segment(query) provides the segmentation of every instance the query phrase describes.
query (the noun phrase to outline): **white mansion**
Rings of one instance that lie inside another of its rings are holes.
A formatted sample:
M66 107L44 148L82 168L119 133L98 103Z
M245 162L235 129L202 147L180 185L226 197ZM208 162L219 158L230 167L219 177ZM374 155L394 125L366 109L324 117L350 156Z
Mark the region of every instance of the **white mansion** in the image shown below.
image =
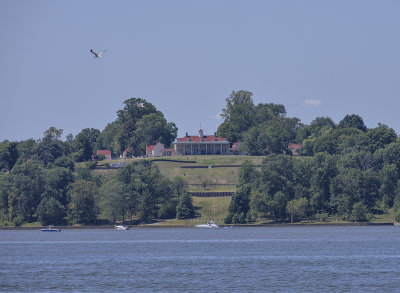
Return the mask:
M229 148L230 144L226 139L222 137L218 137L216 133L213 135L204 135L201 128L198 136L190 136L186 132L186 136L182 138L177 138L173 145L175 151L175 155L205 155L230 154L231 152Z

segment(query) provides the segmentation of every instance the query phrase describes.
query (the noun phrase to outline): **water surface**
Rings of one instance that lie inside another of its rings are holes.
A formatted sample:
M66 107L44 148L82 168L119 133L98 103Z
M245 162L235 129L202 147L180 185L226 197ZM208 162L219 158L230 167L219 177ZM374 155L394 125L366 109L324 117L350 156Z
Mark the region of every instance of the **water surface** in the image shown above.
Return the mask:
M0 230L0 291L11 292L184 292L341 292L345 291L360 292L400 292L400 227L390 226L368 227L268 227L200 230L191 228L135 229L120 232L112 229L64 230L59 233L47 233L36 231Z

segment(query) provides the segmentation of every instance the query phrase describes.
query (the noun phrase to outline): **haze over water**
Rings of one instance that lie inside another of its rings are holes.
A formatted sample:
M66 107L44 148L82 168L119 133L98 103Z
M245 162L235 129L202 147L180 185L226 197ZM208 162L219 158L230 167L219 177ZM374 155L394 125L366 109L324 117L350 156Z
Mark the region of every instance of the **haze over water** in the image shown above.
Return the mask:
M400 228L395 226L365 227L331 227L270 227L201 230L192 228L134 229L127 231L119 231L108 229L78 230L64 230L59 233L45 233L36 231L0 230L0 291L9 292L198 292L341 292L345 291L384 292L398 292L400 285Z

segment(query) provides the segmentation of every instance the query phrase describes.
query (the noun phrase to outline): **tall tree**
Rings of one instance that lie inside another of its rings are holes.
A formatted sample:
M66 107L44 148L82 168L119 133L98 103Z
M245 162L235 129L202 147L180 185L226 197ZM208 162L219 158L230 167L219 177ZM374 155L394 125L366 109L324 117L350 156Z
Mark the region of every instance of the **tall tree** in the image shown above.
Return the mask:
M158 141L163 143L169 146L175 139L177 135L177 128L174 122L170 122L169 124L160 111L143 116L136 124L136 130L134 131L133 138L130 142L130 144L133 148L133 152L137 155L144 154L145 152L146 145L154 144Z
M295 218L297 217L302 218L306 215L306 213L308 205L308 200L305 198L301 198L299 199L295 199L288 202L286 208L287 213L289 213L291 217L291 223L293 223Z
M46 132L45 130L43 139L39 142L38 147L36 151L36 158L46 166L54 162L58 158L62 156L66 153L63 142L60 139L61 135L64 131L62 129L58 129L54 127L50 127Z
M94 155L96 142L101 132L97 129L91 128L85 128L75 137L74 144L74 148L79 151L80 149L81 153L81 158L79 158L79 161L85 161L90 160L91 156Z
M98 210L96 200L98 191L98 187L94 182L82 180L75 181L69 193L70 197L69 209L68 216L69 220L73 223L82 224L92 224L96 222Z
M176 209L176 214L178 219L184 219L193 218L195 214L195 210L193 205L193 201L192 197L188 192L184 192L179 198L179 202Z
M340 122L339 121L338 128L356 128L361 130L365 132L367 129L361 116L354 114L350 115L346 115Z
M132 138L137 127L137 122L145 116L157 112L156 107L150 103L143 99L139 98L131 98L124 101L125 107L121 110L117 111L118 116L117 121L118 126L117 139L120 148L118 151L120 153L132 144L133 144Z
M127 210L127 191L125 186L115 178L111 178L102 185L99 191L100 197L100 206L104 214L114 223L119 219L124 220Z
M234 223L234 224L245 223L247 214L250 209L250 197L251 187L248 185L239 185L237 190L232 197L228 210L228 214L225 219L225 223L229 224Z
M37 214L39 222L43 225L57 225L64 224L65 222L66 211L65 206L61 204L58 200L53 197L48 197L50 198L44 197L40 203L37 208Z
M166 184L157 166L150 161L136 161L129 164L118 172L118 179L127 186L128 194L128 211L131 216L138 215L143 220L147 220L155 215L157 211L157 205L161 202L165 202L166 197L170 196L170 189L165 187Z
M242 90L235 92L234 90L232 93L226 100L226 108L222 110L221 118L224 118L224 122L219 126L218 130L218 134L227 138L227 140L233 143L242 138L244 132L251 128L253 124L255 113L255 109L252 97L253 93L247 91Z

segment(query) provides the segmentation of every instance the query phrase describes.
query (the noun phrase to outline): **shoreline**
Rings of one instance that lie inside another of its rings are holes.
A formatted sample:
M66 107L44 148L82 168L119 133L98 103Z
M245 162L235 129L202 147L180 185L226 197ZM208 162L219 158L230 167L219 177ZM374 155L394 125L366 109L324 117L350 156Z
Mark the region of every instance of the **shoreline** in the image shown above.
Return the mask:
M396 223L391 222L377 223L370 223L366 222L366 223L307 223L284 223L278 224L274 223L268 224L258 224L254 225L248 224L226 225L219 225L221 228L234 226L236 228L269 227L273 228L286 227L311 227L334 226L397 226ZM144 224L140 225L128 225L129 229L148 229L171 228L194 228L194 226L186 225L173 225L151 224ZM88 226L53 226L62 230L79 229L115 229L114 225L92 225ZM0 230L39 230L45 228L45 226L19 227L12 227L2 226Z

